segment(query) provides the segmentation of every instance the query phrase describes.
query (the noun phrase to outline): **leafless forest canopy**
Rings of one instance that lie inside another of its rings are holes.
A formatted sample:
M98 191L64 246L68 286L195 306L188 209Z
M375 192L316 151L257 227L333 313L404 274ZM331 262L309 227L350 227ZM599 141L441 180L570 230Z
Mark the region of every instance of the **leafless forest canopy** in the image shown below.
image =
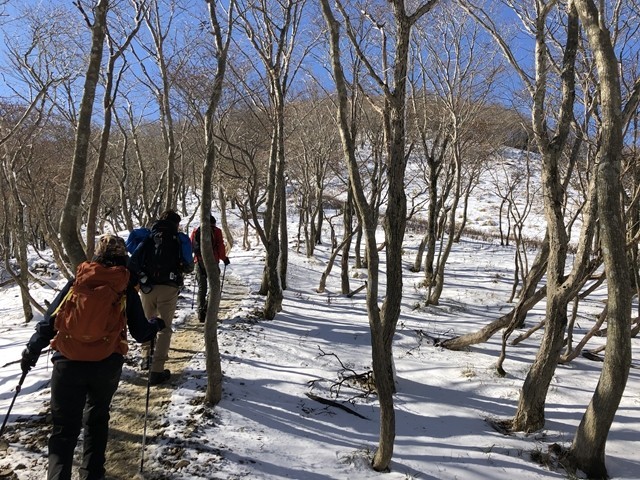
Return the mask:
M546 318L540 351L525 381L517 413L505 428L529 432L543 427L545 397L556 365L576 357L587 342L573 343L572 328L580 301L605 282L610 296L593 333L605 331L608 339L602 382L567 455L568 463L596 476L605 476L604 443L629 371L631 339L639 332L630 307L637 293L640 178L638 167L639 29L637 0L598 3L592 0L491 2L475 1L228 0L221 2L186 0L82 0L17 6L0 1L0 22L3 38L0 64L1 252L4 271L21 286L26 320L38 306L29 298L29 252L51 249L59 269L67 275L93 252L95 234L108 230L120 231L148 224L165 208L177 208L189 220L215 206L230 246L247 249L256 240L265 246L264 317L271 320L282 307L290 232L297 231L297 251L312 257L316 245L331 240L345 295L350 291L349 267L366 268L374 371L381 405L381 439L372 466L387 469L393 449L393 389L390 341L400 313L401 289L378 305L379 255L385 255L387 284L402 285L403 239L408 228L424 236L412 270L424 273L425 303L437 304L445 287L447 258L454 242L467 232L467 203L480 182L490 178L500 202L495 239L514 248L513 310L476 334L447 340L446 348L461 349L503 331L504 343L534 306L546 299ZM546 221L546 237L533 239L526 235L530 212L538 203ZM245 228L232 232L225 220L229 210L239 215ZM501 156L508 146L523 152L507 169ZM194 195L202 209L191 214L186 205ZM383 228L386 240L380 246L374 234Z

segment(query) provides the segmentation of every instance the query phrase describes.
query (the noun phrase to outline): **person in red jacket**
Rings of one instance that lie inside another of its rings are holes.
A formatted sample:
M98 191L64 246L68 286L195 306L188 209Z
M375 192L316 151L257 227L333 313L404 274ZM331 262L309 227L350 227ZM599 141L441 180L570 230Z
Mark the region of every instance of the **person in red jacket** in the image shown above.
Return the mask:
M205 322L207 307L207 303L208 281L202 258L200 236L200 227L196 227L191 234L191 239L196 265L196 276L198 283L198 293L197 297L198 317L201 323ZM216 267L219 261L223 261L225 266L230 264L230 260L227 256L221 229L216 226L216 218L211 214L210 219L212 235L212 245Z

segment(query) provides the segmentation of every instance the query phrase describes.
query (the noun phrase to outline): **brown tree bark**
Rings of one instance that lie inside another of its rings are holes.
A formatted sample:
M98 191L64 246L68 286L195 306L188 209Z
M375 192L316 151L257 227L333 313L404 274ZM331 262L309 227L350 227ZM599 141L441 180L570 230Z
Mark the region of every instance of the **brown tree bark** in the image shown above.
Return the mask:
M98 152L98 157L91 181L92 187L87 222L86 254L89 259L93 257L95 246L95 236L97 232L96 224L102 191L102 184L112 125L114 100L118 91L119 81L115 77L116 63L131 42L141 26L142 11L139 5L134 2L134 5L137 9L136 21L133 29L124 41L122 45L118 47L114 44L114 40L107 36L107 41L109 49L109 57L105 74L105 81L102 107L103 105L104 118Z
M220 207L220 227L224 233L226 253L228 254L233 249L234 243L234 238L233 236L227 220L227 202L226 193L222 185L218 185L218 199Z
M371 333L373 372L380 405L380 432L379 443L372 462L373 469L377 471L388 471L393 453L395 436L395 413L393 399L395 388L393 373L392 342L400 312L402 293L402 249L406 220L406 197L404 189L404 179L406 167L405 122L405 106L409 44L411 29L415 22L429 12L437 2L431 1L419 4L413 14L407 14L404 0L392 0L391 7L395 21L395 55L392 70L393 82L388 81L386 75L379 76L361 50L342 3L335 2L347 24L346 32L360 59L366 67L370 76L384 92L383 122L385 127L387 163L387 212L384 222L386 253L386 271L387 285L393 285L394 289L388 289L381 308L378 303L379 273L379 255L376 242L377 214L375 199L370 203L365 196L356 155L355 137L350 125L349 95L341 58L339 24L327 0L321 0L322 10L329 32L332 69L337 90L338 120L343 149L358 215L363 226L368 276L366 301Z
M575 95L575 64L578 36L578 24L576 11L569 6L567 10L567 36L563 61L562 90L562 101L556 134L550 138L546 125L545 101L549 61L546 45L546 21L551 5L539 9L540 14L536 21L536 81L533 97L534 101L532 119L534 134L543 158L542 187L550 248L547 270L547 303L544 335L535 359L523 385L517 411L512 422L512 430L530 432L544 427L544 411L548 389L560 356L567 319L567 306L576 287L576 264L570 277L565 276L568 247L568 238L562 209L564 196L559 169L560 156L568 138Z
M109 7L109 0L99 0L95 6L93 23L90 25L92 33L92 43L86 75L76 131L75 148L67 194L60 224L60 236L74 271L76 266L87 259L79 234L78 227L81 211L82 197L85 186L85 177L88 160L88 152L91 133L91 124L96 88L98 83L107 25L107 14Z
M265 318L271 320L282 309L283 291L287 284L288 252L288 238L285 191L285 159L285 103L295 67L292 68L294 46L298 35L304 2L290 0L272 3L266 0L262 0L254 4L250 3L240 9L240 18L248 39L263 64L266 76L265 82L268 86L269 114L272 126L267 185L267 197L265 217L266 251L265 267L260 293L266 297L263 313ZM254 14L262 20L264 28L257 28L252 19Z
M146 10L145 20L149 31L153 39L154 49L144 47L156 62L160 75L160 81L159 85L148 76L149 81L153 88L158 104L160 115L160 121L166 158L166 169L164 173L165 185L161 187L162 199L164 205L163 209L174 209L177 203L176 194L176 181L175 177L177 148L176 147L175 132L171 99L172 80L170 76L176 73L169 70L169 63L177 64L176 59L168 59L166 54L165 41L167 37L167 33L162 24L166 17L160 10L159 2L154 0ZM170 26L172 18L167 22Z
M217 405L222 397L222 374L221 361L217 335L220 298L220 272L219 267L214 258L210 218L212 202L212 180L217 161L217 150L214 133L216 117L216 112L219 107L227 65L227 60L233 25L232 20L236 5L234 0L230 2L227 13L226 24L226 33L218 17L218 2L208 0L209 21L215 49L217 67L211 87L205 117L204 128L206 152L202 175L202 193L200 219L201 225L201 251L209 285L209 298L205 321L205 350L206 354L207 388L205 393L204 402L211 405Z
M484 342L488 340L499 331L508 327L512 323L524 318L528 312L546 296L546 286L533 293L535 294L525 297L523 295L517 305L508 313L495 320L478 331L456 337L440 342L438 345L451 350L462 350L468 348L469 346Z
M625 247L625 226L621 201L620 165L623 142L623 115L618 64L610 33L604 24L604 15L592 0L575 0L576 7L595 57L598 75L601 110L601 128L597 175L598 209L602 244L607 282L608 301L607 308L607 342L603 367L596 390L579 426L568 454L568 459L571 466L584 472L591 478L606 479L605 450L607 437L626 385L631 361L630 325L631 321L631 287Z
M346 200L343 207L343 221L345 236L347 232L352 232L348 237L342 248L341 263L341 293L347 295L350 291L349 261L353 235L355 232L353 222L354 207L353 204L353 195L350 188Z
M3 212L4 233L0 241L0 251L4 254L0 256L4 259L4 268L14 279L20 287L22 305L25 322L33 320L33 310L31 306L33 299L29 292L29 275L27 255L27 241L24 234L25 230L25 209L16 180L16 168L15 161L20 155L22 148L18 146L16 151L11 154L6 151L0 180L0 185ZM19 272L15 273L9 260L14 255L18 263ZM42 307L37 309L42 312Z

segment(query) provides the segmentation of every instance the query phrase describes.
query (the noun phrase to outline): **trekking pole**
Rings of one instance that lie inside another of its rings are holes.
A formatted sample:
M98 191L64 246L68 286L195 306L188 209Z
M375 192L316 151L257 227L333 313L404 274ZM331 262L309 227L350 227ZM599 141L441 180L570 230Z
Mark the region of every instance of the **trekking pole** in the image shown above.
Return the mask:
M224 263L224 267L221 282L220 291L221 293L224 285L224 282L226 270L227 265L225 264Z
M195 298L195 293L197 286L197 279L195 275L194 274L194 279L192 283L192 295L191 310L195 309L194 308Z
M140 466L140 473L143 473L144 467L144 460L146 443L147 423L148 414L150 399L150 388L151 366L151 360L153 356L154 352L155 340L155 336L151 341L150 345L150 349L147 358L147 370L148 374L147 379L146 402L145 408L144 423L142 441L141 457Z
M17 385L15 390L16 390L10 405L7 413L0 429L0 437L5 429L9 416L17 397L21 390L21 387L25 379L28 372L24 371Z

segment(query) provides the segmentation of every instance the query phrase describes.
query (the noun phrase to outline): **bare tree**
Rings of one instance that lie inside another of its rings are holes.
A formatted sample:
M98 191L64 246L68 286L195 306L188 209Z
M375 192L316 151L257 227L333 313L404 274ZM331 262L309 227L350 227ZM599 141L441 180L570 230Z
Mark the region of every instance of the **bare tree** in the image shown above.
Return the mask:
M206 363L208 383L204 402L215 405L222 399L222 375L221 362L217 337L218 317L220 298L220 274L218 265L213 254L211 225L209 220L212 202L212 178L217 162L215 127L216 114L223 91L223 86L227 65L227 59L233 28L233 20L236 3L232 0L229 5L226 14L226 23L222 22L220 17L223 13L222 6L214 0L207 0L207 4L217 66L211 87L204 123L206 152L202 177L201 229L202 254L210 289L210 298L208 303L205 324L205 335Z
M517 431L536 431L544 425L544 410L547 392L558 361L567 322L567 304L576 295L588 272L590 254L595 228L595 214L594 189L590 189L592 200L586 208L580 241L571 272L567 275L566 268L569 238L564 218L564 210L566 190L559 166L570 133L575 97L575 68L579 31L577 14L571 2L564 8L560 5L538 1L533 5L513 6L525 26L535 39L535 76L530 76L517 62L509 45L500 34L490 14L479 6L466 1L462 4L494 38L525 86L532 99L532 128L535 140L542 157L542 188L549 246L546 262L547 290L547 306L544 336L536 358L524 382L517 411L509 427ZM560 46L560 62L556 71L552 67L554 63L550 29L552 25L565 25L564 44L553 43ZM557 115L552 129L548 119L552 111L548 105L554 85L551 77L557 70L559 86ZM541 262L536 262L525 285L528 294L535 291L532 280L540 274ZM521 319L515 314L502 336L505 341ZM496 367L502 373L503 352ZM522 298L516 308L516 313L527 299ZM545 259L539 255L538 260Z
M162 208L164 191L166 184L166 169L157 169L156 157L164 155L161 129L156 123L148 123L145 118L150 114L145 108L138 109L134 101L130 99L127 92L121 91L120 97L123 101L121 108L114 110L114 116L121 134L126 140L127 152L121 157L123 171L126 171L125 194L129 212L139 225L147 225L155 218Z
M178 2L171 0L167 2L160 0L150 0L149 8L145 9L144 19L151 41L144 37L140 36L133 51L141 67L140 81L153 93L158 106L166 167L163 173L164 184L161 191L163 209L176 207L176 170L177 144L172 101L173 78L182 67L184 46L178 47L172 44L172 39L171 35L176 33L174 26L177 22L176 18L182 9L178 8ZM151 61L151 64L137 52L139 47Z
M413 89L411 102L415 132L418 138L414 156L418 158L416 166L427 189L428 202L426 224L426 231L417 252L412 271L419 272L424 264L425 285L432 285L434 276L434 263L438 233L438 226L442 224L441 215L444 208L443 200L448 197L451 186L449 175L450 170L445 162L450 138L445 131L445 115L441 114L438 104L425 94L420 92L425 79L412 78L412 85ZM426 66L420 60L420 56L416 55L417 72L419 76L424 75Z
M130 137L118 114L117 110L114 110L114 119L119 133L118 137L119 141L116 146L120 151L119 160L120 158L120 175L116 174L120 200L120 208L125 220L125 225L127 230L132 231L134 227L130 205L131 201L128 197L128 187L130 173L128 167L128 163L131 145Z
M637 108L638 103L637 96L640 85L640 78L636 82L634 96L623 108L617 57L610 31L606 24L603 4L598 7L592 0L575 0L576 7L590 45L594 53L598 76L602 120L600 136L601 142L598 154L597 183L598 209L602 244L607 281L608 302L607 307L608 338L605 357L600 379L593 397L579 426L568 454L570 465L588 474L590 478L608 479L605 463L605 448L607 436L626 385L631 359L630 325L631 313L631 293L625 241L625 229L621 199L620 167L623 144L623 130L631 112Z
M98 84L107 25L107 13L109 9L109 0L98 0L93 11L93 20L88 16L81 2L76 3L92 33L92 44L85 79L76 132L75 150L73 160L67 195L60 223L60 236L73 268L87 259L78 230L82 197L85 186L85 177L88 160L88 154L91 131L91 125L96 89Z
M459 7L452 5L440 10L430 31L416 30L426 53L417 54L419 66L424 78L424 96L433 91L433 99L444 118L439 127L443 130L435 135L436 140L440 135L446 138L446 147L442 153L447 157L450 169L451 189L446 197L439 200L447 213L446 223L441 232L439 251L433 274L429 280L427 297L430 304L438 304L444 285L445 269L456 235L458 206L463 194L463 165L473 158L471 151L479 149L482 144L488 144L487 132L479 128L482 111L486 105L501 66L493 60L498 52L483 45L479 38L479 29Z
M118 91L122 70L126 69L126 62L120 66L121 73L117 76L116 68L118 60L122 58L125 51L142 25L142 17L144 13L144 0L135 0L133 4L135 11L134 24L130 32L124 34L121 45L117 44L118 40L113 35L114 27L107 32L106 39L109 55L104 76L104 88L102 104L104 117L98 150L98 156L92 179L92 188L87 223L86 253L89 258L93 256L95 245L96 221L102 193L102 182L109 145L112 124L114 101Z
M339 136L331 115L331 105L327 99L318 96L318 92L310 92L309 96L289 106L293 124L296 126L289 139L291 152L295 152L289 162L288 175L294 182L299 199L300 230L304 232L304 242L307 257L313 256L315 245L322 243L323 206L326 188L339 156ZM332 197L338 192L331 192Z
M51 154L50 146L56 143L57 123L52 113L51 98L55 97L55 89L74 74L65 67L68 56L56 47L62 45L70 31L63 26L69 21L65 11L47 16L26 6L14 20L21 22L16 34L7 39L5 50L7 69L1 73L11 94L11 100L0 101L0 188L2 192L3 206L0 216L3 226L3 233L0 243L4 268L19 286L25 321L33 319L33 307L42 313L43 309L29 294L29 283L32 277L28 262L28 249L30 245L36 250L44 248L43 239L49 240L62 272L66 273L63 255L56 255L57 230L52 225L59 220L60 201L54 195L60 191L54 187L56 172L68 173L62 161L49 157L48 162L42 162L42 156ZM61 141L56 150L62 154L65 150Z
M4 262L4 270L9 273L15 282L19 285L25 322L29 322L33 317L32 303L42 314L45 310L32 298L29 292L29 267L27 259L27 252L28 242L25 233L27 222L27 203L23 197L30 191L22 185L26 177L25 172L33 161L34 139L41 127L46 115L41 102L35 109L41 113L33 118L33 123L26 124L20 119L11 114L6 107L2 108L4 121L0 122L0 135L5 129L5 122L9 124L7 130L13 130L12 141L7 141L0 145L0 189L2 193L3 210L0 214L3 224L4 233L0 240L0 248ZM22 123L24 128L17 130L11 124L11 120ZM18 272L14 271L14 267L9 260L13 257L17 260ZM13 108L13 112L24 118L19 109Z
M267 252L263 280L260 292L266 296L263 316L267 319L273 319L282 308L283 290L286 286L286 277L288 248L286 216L285 183L285 102L303 54L295 56L301 19L305 0L288 0L284 2L273 2L269 0L260 0L254 3L250 1L242 2L239 9L239 14L242 20L241 25L249 42L260 59L265 72L272 129L267 182L267 198L264 225L267 241Z
M233 200L239 210L244 225L243 240L243 246L247 249L251 248L249 238L249 229L255 231L261 243L266 247L267 239L261 219L262 207L266 201L266 174L267 166L263 159L268 156L270 141L270 129L262 116L254 114L243 109L235 110L230 106L226 111L221 113L216 134L219 147L218 152L221 159L219 166L220 181L225 184L225 191Z
M367 306L372 337L372 357L375 382L380 404L380 440L371 465L376 471L388 470L393 453L395 433L395 415L392 396L395 391L392 362L392 341L399 316L402 293L402 244L406 221L406 200L404 184L407 157L405 131L405 111L408 59L411 33L413 26L434 7L437 2L433 1L418 4L411 14L406 10L405 1L391 1L389 7L381 4L369 5L356 15L366 15L380 34L383 56L380 60L382 74L377 73L374 64L364 51L351 22L353 12L348 13L344 3L336 2L336 7L342 16L340 24L327 0L321 0L322 11L329 31L332 68L338 96L338 118L344 153L356 206L365 234L368 273ZM342 63L339 28L342 24L354 50L366 68L371 79L384 95L383 115L387 146L388 208L384 223L386 238L387 284L395 287L388 291L382 306L378 306L378 274L379 260L375 236L377 219L365 196L355 151L355 139L350 128L347 83ZM387 50L387 34L394 27L394 48Z

